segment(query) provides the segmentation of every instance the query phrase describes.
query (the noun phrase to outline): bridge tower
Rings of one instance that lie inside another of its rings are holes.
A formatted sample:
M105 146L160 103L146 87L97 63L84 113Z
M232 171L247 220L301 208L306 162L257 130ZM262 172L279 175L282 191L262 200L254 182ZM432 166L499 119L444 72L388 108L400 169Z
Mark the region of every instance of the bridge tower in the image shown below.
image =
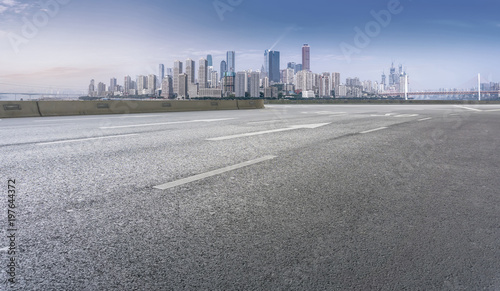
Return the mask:
M481 78L479 73L478 76L478 100L481 101Z

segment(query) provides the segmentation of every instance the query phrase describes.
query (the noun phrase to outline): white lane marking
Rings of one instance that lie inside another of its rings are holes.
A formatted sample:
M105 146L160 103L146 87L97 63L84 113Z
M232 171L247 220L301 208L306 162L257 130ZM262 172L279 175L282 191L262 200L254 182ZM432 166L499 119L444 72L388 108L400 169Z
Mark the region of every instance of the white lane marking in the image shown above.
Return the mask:
M3 247L5 248L0 248L0 252L7 252L9 249L9 247Z
M383 130L389 128L387 127L382 127L378 128L370 130L360 132L360 134L364 134L373 132Z
M430 120L433 118L428 117L430 118L425 118L417 120L419 121L423 121Z
M500 109L492 109L488 110L483 110L489 112L493 112L500 111Z
M196 181L227 172L259 163L269 160L275 159L277 156L264 156L264 157L234 165L222 168L217 170L211 171L201 174L196 175L186 178L171 182L156 186L152 187L156 189L164 190L178 186Z
M115 117L110 117L90 118L82 118L62 119L64 118L58 119L40 120L36 120L33 122L57 122L59 123L67 121L82 121L91 120L110 119L117 119L136 118L141 118L160 117L165 115L157 115L139 116L135 116L123 115L125 116Z
M100 129L110 129L125 128L142 127L155 126L162 125L183 124L189 123L208 122L225 121L235 119L233 118L227 118L223 119L216 119L198 120L182 121L170 122L158 123L140 124L128 125L118 126L100 127Z
M478 111L480 112L484 110L482 110L470 107L457 105L454 105L455 107L474 111Z
M260 124L267 123L282 122L287 121L285 120L269 120L267 121L262 121L250 122L246 123L250 125L253 124Z
M64 143L77 142L102 139L117 138L122 137L135 136L139 134L127 134L125 135L106 136L102 137L88 138L79 139L67 140L51 142L47 142L37 143L39 145L44 145L59 144Z
M418 114L399 114L401 115L398 115L394 116L399 118L402 117L415 117L420 115Z
M323 123L319 124L296 125L285 128L255 132L226 136L214 138L209 138L206 140L213 141L217 141L233 139L258 135L287 131L299 129L312 129L316 128L330 124L331 123Z
M375 117L384 117L394 115L392 113L388 113L384 115L381 115L373 114L370 116Z

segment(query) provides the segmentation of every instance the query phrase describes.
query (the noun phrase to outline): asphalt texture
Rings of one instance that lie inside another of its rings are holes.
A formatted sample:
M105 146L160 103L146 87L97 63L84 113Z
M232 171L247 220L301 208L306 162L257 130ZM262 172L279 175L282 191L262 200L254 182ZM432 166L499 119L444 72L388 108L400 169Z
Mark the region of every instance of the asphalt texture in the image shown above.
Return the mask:
M263 110L252 110L6 119L0 120L0 186L0 290L500 290L500 106L404 105L269 105ZM9 254L8 179L16 180L15 255ZM9 283L8 265L12 257L16 260L15 283ZM193 177L200 178L162 190L154 187Z

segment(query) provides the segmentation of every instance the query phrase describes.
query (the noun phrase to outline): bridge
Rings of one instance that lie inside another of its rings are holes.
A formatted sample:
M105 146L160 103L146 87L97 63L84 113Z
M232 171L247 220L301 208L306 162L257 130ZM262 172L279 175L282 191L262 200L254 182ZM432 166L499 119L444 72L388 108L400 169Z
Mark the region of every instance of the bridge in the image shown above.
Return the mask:
M387 96L403 96L406 94L409 96L415 96L436 95L476 95L480 92L476 91L426 91L424 92L396 92L380 93L380 95ZM496 91L481 91L480 93L483 94L500 94L500 90Z

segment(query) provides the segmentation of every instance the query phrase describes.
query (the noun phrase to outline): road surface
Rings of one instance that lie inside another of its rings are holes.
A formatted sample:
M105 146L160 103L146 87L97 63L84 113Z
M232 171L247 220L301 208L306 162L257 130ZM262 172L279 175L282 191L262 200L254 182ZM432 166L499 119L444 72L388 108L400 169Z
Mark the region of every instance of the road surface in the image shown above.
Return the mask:
M0 261L2 288L13 290L372 290L500 290L500 106L406 105L269 105L263 110L193 112L149 114L0 119L1 192L0 203ZM14 201L8 201L8 179L16 180ZM7 273L11 259L16 261L15 274ZM15 220L8 221L8 210L15 210Z

